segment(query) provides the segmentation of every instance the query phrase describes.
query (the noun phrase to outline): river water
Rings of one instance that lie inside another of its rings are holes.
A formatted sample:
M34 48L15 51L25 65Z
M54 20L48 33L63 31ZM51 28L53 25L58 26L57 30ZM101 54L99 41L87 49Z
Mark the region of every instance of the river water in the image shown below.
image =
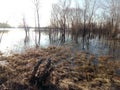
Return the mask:
M71 35L67 34L66 35L66 42L63 44L71 47L74 51L79 50L83 50L94 54L98 56L103 55L111 55L118 59L120 59L120 41L108 40L103 37L100 40L100 38L96 36L96 37L90 39L88 44L88 42L85 42L84 45L84 50L83 47L82 39L83 38L79 37L78 42L78 44L74 44L76 43L72 40L71 39ZM7 32L3 32L5 33L0 32L0 51L6 55L8 55L12 53L21 52L28 48L35 47L36 45L36 36L35 38L36 34L38 38L38 32L37 34L32 30L30 30L29 35L30 36L26 38L25 35L25 31L22 29L5 29L10 31ZM41 34L40 43L40 47L45 48L51 45L64 45L62 44L61 44L58 37L60 36L58 34L57 37L54 38L55 40L50 41L49 33L43 32ZM3 30L2 28L1 30ZM54 37L54 35L52 36Z

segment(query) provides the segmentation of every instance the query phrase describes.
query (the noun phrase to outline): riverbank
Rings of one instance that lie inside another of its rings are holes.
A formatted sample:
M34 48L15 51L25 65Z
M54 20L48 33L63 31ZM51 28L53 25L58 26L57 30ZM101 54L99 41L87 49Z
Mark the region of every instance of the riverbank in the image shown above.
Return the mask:
M68 47L56 47L52 46L45 49L29 49L24 52L25 53L20 54L16 54L9 56L4 56L0 55L0 61L4 61L7 63L1 64L0 65L0 89L3 90L38 90L38 88L41 88L41 90L119 90L120 88L120 60L114 60L114 58L110 56L101 56L96 58L96 56L92 54L87 53L78 51L73 53L71 49ZM51 61L51 67L55 68L50 72L49 76L45 76L46 78L42 82L42 86L40 87L37 86L38 82L37 82L32 85L31 86L30 80L33 74L36 65L41 59L45 62L41 63L36 73L35 72L35 77L40 77L42 73L44 73L46 69L45 69L49 58Z

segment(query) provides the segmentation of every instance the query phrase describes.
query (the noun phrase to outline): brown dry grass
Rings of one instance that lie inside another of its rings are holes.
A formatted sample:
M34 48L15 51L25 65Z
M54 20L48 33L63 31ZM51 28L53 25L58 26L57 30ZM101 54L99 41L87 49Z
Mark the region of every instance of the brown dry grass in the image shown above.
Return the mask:
M36 87L33 87L28 84L34 66L38 61L38 60L42 58L43 59L46 61L50 57L52 61L52 65L56 66L55 67L54 71L52 73L48 82L49 84L49 82L59 87L63 90L106 90L110 90L112 86L113 83L119 87L118 85L120 85L120 79L119 75L116 74L116 69L120 69L120 63L117 59L117 61L114 60L114 62L109 56L105 56L97 58L93 55L91 54L87 55L87 53L83 52L78 52L72 53L71 49L70 48L62 47L58 47L52 46L45 49L30 49L25 52L21 54L15 54L7 57L3 56L0 57L0 60L5 60L9 63L8 64L4 66L0 66L0 89L2 90L6 89L7 90L37 90ZM97 59L99 62L96 66L93 62ZM41 67L44 67L44 62L39 69L39 70L43 68Z

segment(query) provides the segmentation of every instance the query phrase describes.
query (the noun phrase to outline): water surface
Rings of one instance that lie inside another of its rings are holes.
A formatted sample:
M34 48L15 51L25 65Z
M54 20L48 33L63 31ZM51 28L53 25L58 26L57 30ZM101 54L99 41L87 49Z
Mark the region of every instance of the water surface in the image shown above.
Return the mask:
M78 40L78 44L77 44L71 39L71 35L68 33L66 33L66 42L63 44L61 44L60 40L60 36L58 32L58 34L54 33L51 34L51 35L47 32L41 32L40 45L40 47L44 47L45 48L51 45L66 45L72 47L72 48L74 51L79 50L83 50L94 54L98 56L103 55L111 55L118 59L120 59L120 42L118 41L105 39L103 36L101 39L97 36L96 36L93 38L89 39L89 43L85 41L83 45L82 37L79 37ZM5 29L10 31L6 32L3 33L3 35L0 31L0 37L2 37L0 44L0 51L7 55L9 55L11 53L21 52L28 48L35 47L36 45L36 40L38 37L38 33L35 33L34 30L31 29L29 32L29 34L26 38L25 33L26 32L22 29L18 29L14 28L16 29ZM52 36L52 38L49 37ZM1 30L3 30L2 28Z

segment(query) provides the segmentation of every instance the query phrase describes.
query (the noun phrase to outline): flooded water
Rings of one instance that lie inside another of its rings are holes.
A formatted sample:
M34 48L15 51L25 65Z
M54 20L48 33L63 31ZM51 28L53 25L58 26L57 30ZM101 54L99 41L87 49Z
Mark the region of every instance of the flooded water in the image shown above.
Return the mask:
M120 41L108 40L104 38L101 38L101 39L97 36L91 39L89 39L89 43L85 41L83 45L82 37L79 37L78 42L78 44L74 44L76 43L71 39L71 35L67 33L66 36L66 41L64 45L70 46L74 51L79 50L84 50L88 52L92 53L98 56L101 55L111 55L118 59L120 59ZM28 48L35 47L36 45L36 37L38 37L38 33L34 33L36 32L32 30L30 30L29 35L27 38L25 35L25 31L22 29L11 29L10 31L10 28L8 32L3 32L5 33L0 32L0 51L7 55L9 55L11 53L21 52ZM55 33L50 35L55 38L51 40L49 33L45 32L42 32L41 34L40 43L40 47L44 47L45 48L51 45L62 45L64 44L61 44L59 39L60 35L58 34L57 33L57 38L55 34Z
M14 52L20 52L24 50L25 49L30 48L35 46L35 32L34 31L30 31L29 33L29 37L26 38L25 35L25 31L22 29L14 29L12 30L11 30L7 32L4 33L2 37L2 39L0 43L0 51L6 54L8 54ZM47 35L43 33L41 35L41 41L40 39L41 47L45 47L49 46L49 40L48 35Z

